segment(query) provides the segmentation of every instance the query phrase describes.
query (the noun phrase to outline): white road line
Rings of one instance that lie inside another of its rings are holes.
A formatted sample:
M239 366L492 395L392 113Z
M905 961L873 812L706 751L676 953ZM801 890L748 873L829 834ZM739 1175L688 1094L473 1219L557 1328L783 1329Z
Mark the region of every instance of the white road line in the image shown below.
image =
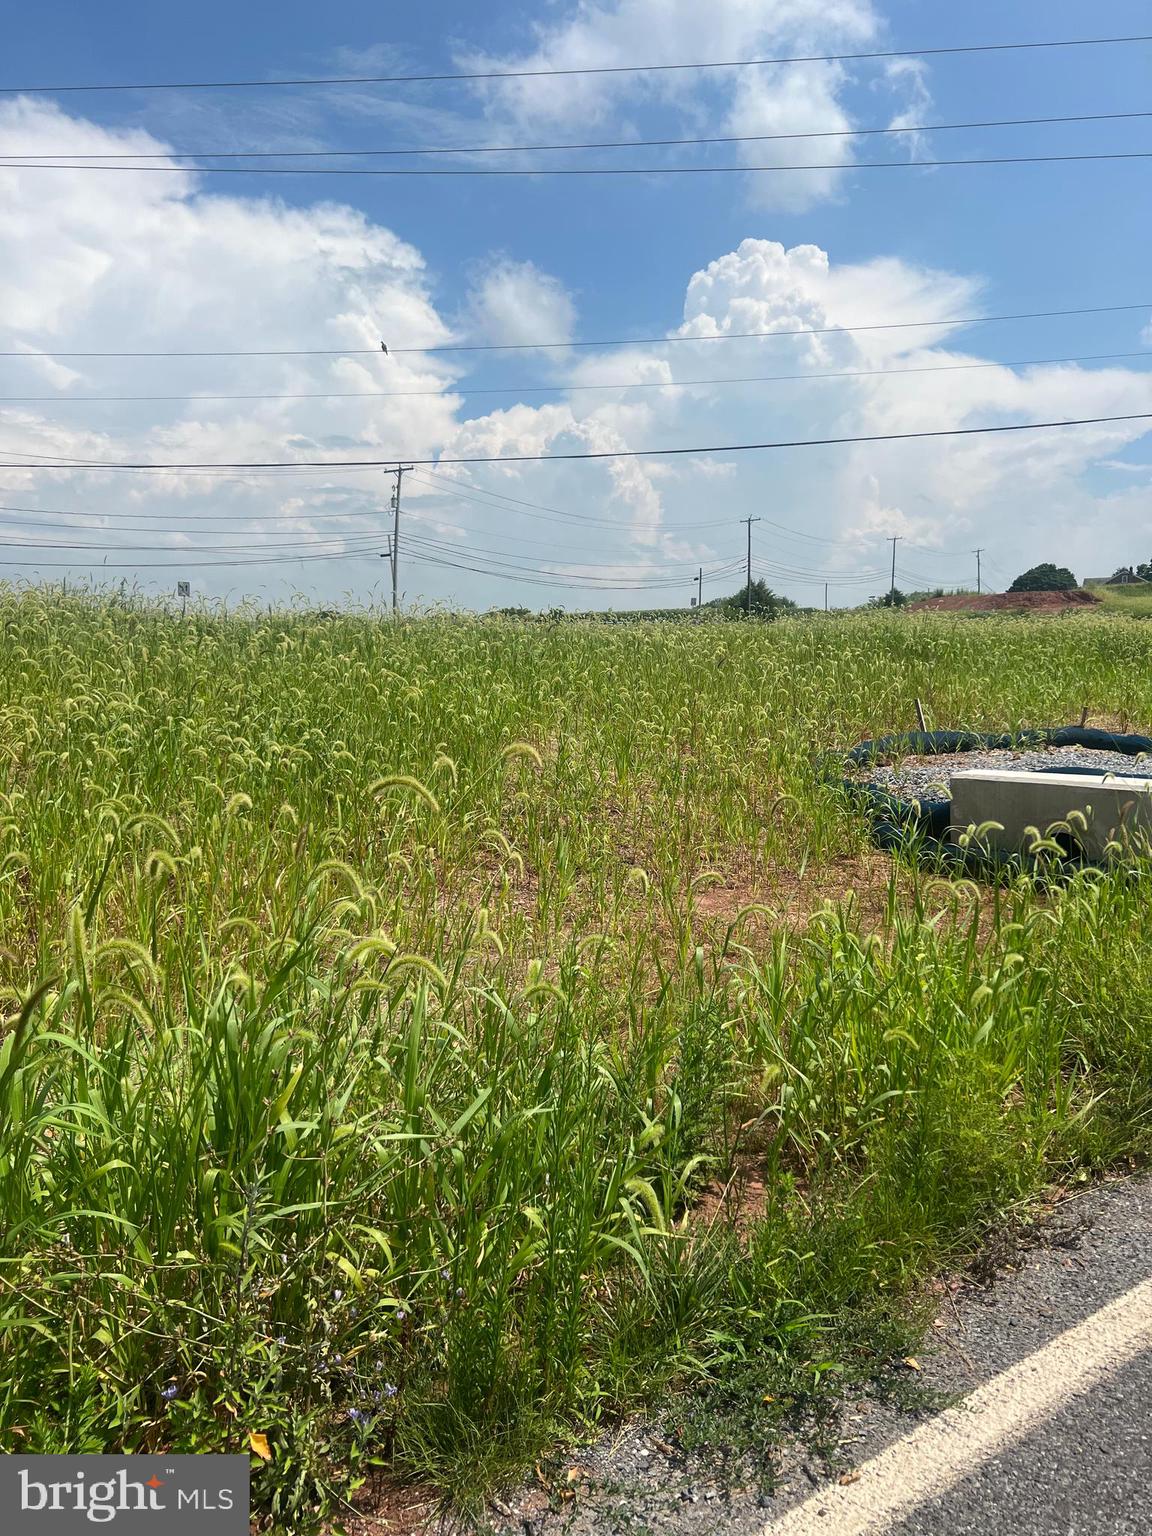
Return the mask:
M1152 1279L1148 1279L968 1395L962 1404L941 1413L860 1466L858 1480L819 1491L763 1528L765 1536L875 1536L917 1506L945 1492L1079 1394L1087 1392L1152 1344Z

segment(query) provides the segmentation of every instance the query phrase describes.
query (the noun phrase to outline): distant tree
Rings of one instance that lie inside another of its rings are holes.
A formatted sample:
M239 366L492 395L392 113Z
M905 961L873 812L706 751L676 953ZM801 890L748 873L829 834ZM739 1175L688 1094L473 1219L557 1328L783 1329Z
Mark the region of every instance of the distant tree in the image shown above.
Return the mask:
M886 593L869 598L866 607L875 609L903 607L908 601L907 595L898 588L894 588Z
M1152 562L1144 562L1136 565L1135 575L1139 578L1146 581L1152 581Z
M1071 570L1047 562L1039 564L1018 576L1009 589L1010 592L1043 592L1072 590L1078 586L1077 579Z
M774 619L783 613L795 611L796 605L792 600L776 593L762 580L755 580L750 587L745 583L735 594L711 600L703 606L707 609L719 610L734 613L750 613L752 617Z

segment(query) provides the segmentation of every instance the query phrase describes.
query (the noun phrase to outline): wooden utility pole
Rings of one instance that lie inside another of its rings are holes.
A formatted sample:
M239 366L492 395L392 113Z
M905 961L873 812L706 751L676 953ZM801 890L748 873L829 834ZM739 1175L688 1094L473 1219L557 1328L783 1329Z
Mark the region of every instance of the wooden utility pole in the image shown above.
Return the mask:
M400 512L403 475L412 470L413 466L398 465L393 472L395 476L395 486L392 496L392 504L394 515L394 521L391 554L392 582L392 605L393 615L398 611L398 575Z
M698 570L698 577L697 584L698 588L697 607L702 607L702 576L703 578L702 566Z
M896 544L901 541L903 536L893 536L890 541L892 545L891 579L890 598L890 602L893 607L895 604L896 578Z
M982 590L981 557L985 549L979 548L974 551L977 563L977 593L980 594Z
M829 585L826 581L824 584L824 610L827 614L829 610Z
M746 572L746 613L751 614L751 586L752 582L751 561L751 532L753 523L762 520L750 516L744 520L747 525L747 549Z

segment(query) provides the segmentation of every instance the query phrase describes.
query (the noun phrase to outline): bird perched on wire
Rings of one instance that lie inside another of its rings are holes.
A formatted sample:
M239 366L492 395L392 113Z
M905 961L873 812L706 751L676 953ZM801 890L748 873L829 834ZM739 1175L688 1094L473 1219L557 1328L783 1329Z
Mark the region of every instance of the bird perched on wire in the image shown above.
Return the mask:
M381 350L383 354L388 355L388 349L386 344L381 340Z

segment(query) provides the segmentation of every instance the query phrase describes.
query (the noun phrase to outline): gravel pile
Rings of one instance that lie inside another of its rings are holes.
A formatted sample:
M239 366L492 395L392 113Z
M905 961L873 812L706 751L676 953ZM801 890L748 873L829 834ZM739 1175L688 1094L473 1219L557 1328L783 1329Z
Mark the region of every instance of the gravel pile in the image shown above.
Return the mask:
M1099 773L1146 774L1152 778L1152 757L1135 758L1122 753L1102 751L1080 747L1016 750L1009 749L983 750L926 757L909 757L893 766L877 766L860 769L861 778L902 799L950 799L949 785L952 773L983 768L1024 772L1059 769L1063 767L1088 767Z

